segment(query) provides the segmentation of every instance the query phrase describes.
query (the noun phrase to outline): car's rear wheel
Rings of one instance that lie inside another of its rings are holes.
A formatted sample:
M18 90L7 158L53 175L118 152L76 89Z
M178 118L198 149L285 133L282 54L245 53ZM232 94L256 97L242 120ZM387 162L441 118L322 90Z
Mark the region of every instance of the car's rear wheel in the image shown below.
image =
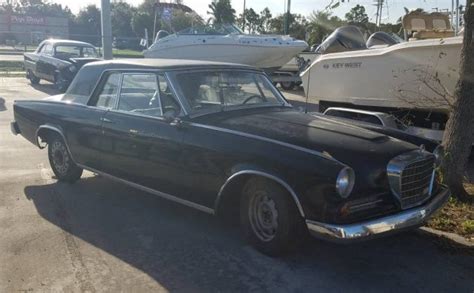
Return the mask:
M257 177L249 180L244 187L241 202L241 208L240 215L242 228L247 241L262 253L273 256L281 255L295 248L304 232L304 223L293 200L286 190L276 183L266 179Z
M79 179L82 175L83 169L77 166L73 161L70 155L67 147L65 143L62 138L58 135L52 135L48 141L48 155L50 164L52 169L58 180L66 182L73 183Z
M32 71L30 69L28 72L28 79L30 80L31 84L35 84L33 85L39 84L40 80L40 78L36 77Z

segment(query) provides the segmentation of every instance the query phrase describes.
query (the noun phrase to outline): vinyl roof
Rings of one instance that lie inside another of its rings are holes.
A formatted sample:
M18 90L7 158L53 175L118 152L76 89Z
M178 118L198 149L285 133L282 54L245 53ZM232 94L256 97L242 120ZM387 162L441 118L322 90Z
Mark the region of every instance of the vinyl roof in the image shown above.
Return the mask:
M142 58L136 58L134 59L119 59L99 61L93 62L86 65L88 67L96 67L94 66L102 67L105 69L112 69L116 68L131 69L135 68L138 69L169 69L211 67L234 67L249 69L254 69L254 67L246 65L240 64L222 62L206 61L197 60L175 59Z

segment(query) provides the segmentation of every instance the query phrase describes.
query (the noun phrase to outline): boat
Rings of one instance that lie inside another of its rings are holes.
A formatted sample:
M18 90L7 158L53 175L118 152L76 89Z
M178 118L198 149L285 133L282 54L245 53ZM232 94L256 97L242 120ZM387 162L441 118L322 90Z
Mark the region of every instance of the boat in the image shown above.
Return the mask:
M443 130L448 117L454 89L459 76L460 55L463 41L462 36L455 36L446 15L438 13L429 14L417 11L406 15L402 21L408 40L394 38L388 41L387 36L372 38L370 47L357 27L345 27L337 29L324 41L317 51L318 55L310 66L302 72L301 77L306 96L309 102L318 103L322 112L329 107L345 107L394 113L406 124L425 128L436 131ZM439 138L443 132L437 133Z
M153 44L148 49L144 51L145 58L161 58L188 59L225 62L251 65L270 72L274 71L284 65L300 52L307 48L308 44L304 41L295 39L289 36L279 35L267 35L245 34L236 26L232 24L220 25L207 26L203 25L192 27L176 33L170 34L165 31L158 32Z

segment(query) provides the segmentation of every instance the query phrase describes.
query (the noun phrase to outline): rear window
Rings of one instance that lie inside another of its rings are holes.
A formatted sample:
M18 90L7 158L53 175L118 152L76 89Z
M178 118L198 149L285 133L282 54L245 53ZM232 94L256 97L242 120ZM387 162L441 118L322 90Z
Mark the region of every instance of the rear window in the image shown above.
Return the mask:
M62 100L64 101L78 103L82 104L86 104L99 79L101 75L103 70L103 66L88 66L86 65L80 69L76 76L67 90Z

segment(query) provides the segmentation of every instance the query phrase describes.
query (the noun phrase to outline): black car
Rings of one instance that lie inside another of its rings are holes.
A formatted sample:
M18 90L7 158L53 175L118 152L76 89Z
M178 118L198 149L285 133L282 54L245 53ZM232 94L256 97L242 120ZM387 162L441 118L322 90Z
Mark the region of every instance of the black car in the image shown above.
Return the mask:
M241 224L247 238L259 250L272 255L283 252L294 245L308 229L313 236L342 242L369 238L390 232L422 225L448 199L449 191L437 182L436 167L441 151L436 150L434 154L415 144L319 115L307 115L294 110L263 72L248 66L213 62L143 59L94 62L84 65L65 94L38 101L15 101L12 133L20 134L41 148L48 146L50 164L59 181L73 182L79 179L84 169L211 214L240 215Z
M24 65L28 79L30 80L32 84L37 84L43 79L54 83L56 88L61 91L65 91L73 79L80 68L85 64L90 62L99 60L99 55L93 45L83 42L67 40L60 40L51 39L42 41L34 53L24 53Z

